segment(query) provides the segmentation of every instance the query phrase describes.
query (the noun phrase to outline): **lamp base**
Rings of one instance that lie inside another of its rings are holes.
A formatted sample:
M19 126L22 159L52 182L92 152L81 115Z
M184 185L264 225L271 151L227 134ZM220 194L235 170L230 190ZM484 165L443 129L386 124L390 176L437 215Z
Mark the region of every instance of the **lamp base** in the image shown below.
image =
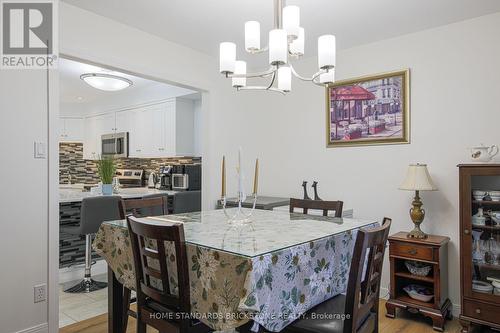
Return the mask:
M407 234L407 238L425 239L429 236L423 232L420 228L419 225L415 225L415 227L412 231Z
M425 210L421 208L423 204L419 196L419 190L415 191L415 196L411 206L413 206L410 210L410 216L415 226L413 230L406 236L409 238L424 239L428 237L420 228L420 224L423 222L425 215Z

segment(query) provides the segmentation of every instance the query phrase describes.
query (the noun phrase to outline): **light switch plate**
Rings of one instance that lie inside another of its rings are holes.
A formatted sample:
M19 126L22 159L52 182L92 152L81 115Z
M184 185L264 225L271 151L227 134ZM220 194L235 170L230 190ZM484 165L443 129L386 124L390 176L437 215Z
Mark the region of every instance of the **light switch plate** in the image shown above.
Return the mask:
M35 142L34 145L34 158L39 159L45 159L47 154L46 150L46 143L42 142Z

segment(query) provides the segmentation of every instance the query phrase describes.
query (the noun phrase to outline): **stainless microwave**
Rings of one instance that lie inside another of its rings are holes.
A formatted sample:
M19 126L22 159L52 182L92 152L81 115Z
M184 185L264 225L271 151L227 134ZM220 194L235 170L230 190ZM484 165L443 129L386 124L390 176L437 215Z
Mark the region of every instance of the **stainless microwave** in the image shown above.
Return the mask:
M172 190L187 190L189 187L189 176L186 174L172 174L171 181L172 186Z
M119 133L107 134L101 136L101 155L104 157L111 157L115 158L128 157L129 153L128 141L129 137L128 132L123 132Z

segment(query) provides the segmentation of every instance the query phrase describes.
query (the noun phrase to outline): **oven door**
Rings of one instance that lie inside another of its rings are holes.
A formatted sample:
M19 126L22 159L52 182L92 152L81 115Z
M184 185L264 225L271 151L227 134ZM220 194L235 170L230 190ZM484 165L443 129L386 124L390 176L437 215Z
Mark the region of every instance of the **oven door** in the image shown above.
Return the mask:
M101 142L101 155L107 157L119 158L124 157L128 157L128 133L124 132L125 133L108 134L102 135Z

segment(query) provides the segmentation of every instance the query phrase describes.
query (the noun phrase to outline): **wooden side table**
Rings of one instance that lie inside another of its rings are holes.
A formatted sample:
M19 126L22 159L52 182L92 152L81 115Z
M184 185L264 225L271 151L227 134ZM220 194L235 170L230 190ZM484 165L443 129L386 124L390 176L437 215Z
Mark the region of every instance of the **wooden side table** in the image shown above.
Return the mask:
M420 313L432 319L434 330L440 331L444 331L445 320L451 318L451 303L448 297L448 292L447 283L448 279L447 268L447 245L450 239L449 237L430 235L425 239L406 238L408 233L404 232L400 232L389 237L390 274L391 278L390 294L390 298L386 303L386 307L387 311L386 316L390 318L395 318L397 308L404 309L414 313ZM416 284L429 288L434 291L434 296L432 300L428 302L420 301L410 298L403 288L411 284ZM433 267L427 276L419 276L410 273L404 263L408 260L412 260L429 264Z

